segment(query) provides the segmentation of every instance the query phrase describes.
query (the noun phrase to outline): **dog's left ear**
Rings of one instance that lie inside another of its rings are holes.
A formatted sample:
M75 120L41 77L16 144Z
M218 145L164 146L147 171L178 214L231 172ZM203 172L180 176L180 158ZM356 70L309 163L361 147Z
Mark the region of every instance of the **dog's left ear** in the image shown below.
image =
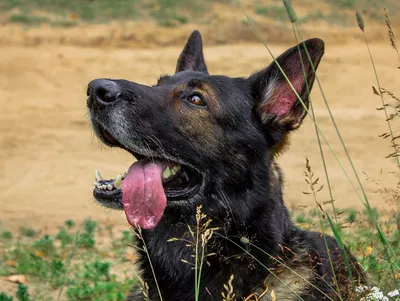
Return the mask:
M187 71L189 70L202 72L208 74L207 67L204 60L203 51L202 38L199 31L195 30L191 35L188 40L178 60L176 69L176 73L183 71Z
M269 67L249 77L251 82L253 91L253 96L256 101L256 110L263 124L267 127L275 128L284 134L299 127L306 115L306 111L275 62L273 62ZM308 108L309 101L308 99L315 77L315 76L310 60L311 60L316 71L324 52L324 42L319 39L310 39L288 50L276 59L300 97ZM307 49L309 56L307 54L305 48Z

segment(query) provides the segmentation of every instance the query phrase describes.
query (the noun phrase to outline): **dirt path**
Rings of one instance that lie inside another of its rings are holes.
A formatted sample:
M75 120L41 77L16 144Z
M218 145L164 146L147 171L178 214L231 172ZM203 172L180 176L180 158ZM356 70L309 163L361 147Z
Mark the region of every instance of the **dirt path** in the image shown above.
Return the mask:
M96 205L91 196L94 169L99 168L104 176L110 177L124 171L132 162L132 158L122 151L105 149L93 136L88 125L85 110L85 89L89 80L100 77L123 78L153 84L160 73L172 72L181 47L150 49L84 48L63 46L47 46L31 47L2 45L0 49L0 227L14 230L23 225L37 227L48 227L50 231L67 219L81 220L89 217L101 220L108 220L125 227L125 219L122 213L108 211ZM380 195L372 193L379 187L369 181L365 182L364 172L374 178L380 178L392 188L397 178L387 173L396 170L393 160L383 158L390 152L388 141L384 142L377 136L387 131L383 112L375 110L381 100L372 94L371 86L375 84L365 45L357 41L344 44L328 43L326 55L319 69L319 76L349 150L365 184L373 205L382 209L388 206ZM316 175L324 179L313 124L308 118L303 127L293 135L291 147L279 160L284 170L286 178L286 202L291 206L306 205L313 206L312 198L301 192L307 189L303 175L305 156L309 158ZM205 56L211 72L245 76L266 65L271 61L265 49L258 44L206 46ZM372 45L382 85L400 95L399 77L395 53L386 43ZM337 207L352 207L363 208L360 201L331 155L327 154ZM345 161L339 142L330 123L328 114L323 108L321 96L317 87L313 95L319 123L334 150L338 152L339 158ZM328 199L326 187L320 195L321 202ZM272 46L273 51L278 54L284 50L283 46Z

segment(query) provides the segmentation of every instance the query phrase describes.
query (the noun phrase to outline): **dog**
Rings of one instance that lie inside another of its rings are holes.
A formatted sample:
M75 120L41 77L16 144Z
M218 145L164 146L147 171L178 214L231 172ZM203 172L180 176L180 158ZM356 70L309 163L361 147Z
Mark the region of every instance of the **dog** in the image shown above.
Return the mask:
M137 158L125 174L105 181L97 171L93 196L102 206L124 211L129 224L135 229L138 254L137 266L141 273L141 287L133 289L128 299L137 301L154 300L174 301L193 300L195 295L201 300L305 300L309 301L334 300L355 300L352 285L365 282L364 274L354 257L339 246L335 239L316 232L306 231L295 226L283 201L283 177L275 158L287 143L289 134L300 126L306 114L316 70L324 53L324 42L319 39L309 39L283 53L266 68L245 78L210 75L203 56L202 38L198 31L193 31L177 62L175 74L161 76L153 87L124 80L96 79L87 84L87 105L90 123L96 135L106 146L122 148Z

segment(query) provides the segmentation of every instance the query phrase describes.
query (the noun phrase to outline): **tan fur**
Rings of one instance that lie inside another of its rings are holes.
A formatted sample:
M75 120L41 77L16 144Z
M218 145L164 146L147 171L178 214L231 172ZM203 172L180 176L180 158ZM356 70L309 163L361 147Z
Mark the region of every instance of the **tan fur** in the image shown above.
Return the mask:
M292 301L299 300L299 296L303 294L307 289L312 278L314 273L310 266L303 265L301 266L292 267L284 268L283 270L275 272L274 271L275 275L270 275L267 280L268 290L267 294L259 301L272 301L271 293L273 291L276 297L276 300L283 301Z
M271 181L273 185L279 185L282 181L282 173L281 169L276 161L273 161L271 165L269 173Z
M287 133L279 143L275 144L272 148L272 152L276 158L278 156L287 150L290 144L290 135L291 134Z

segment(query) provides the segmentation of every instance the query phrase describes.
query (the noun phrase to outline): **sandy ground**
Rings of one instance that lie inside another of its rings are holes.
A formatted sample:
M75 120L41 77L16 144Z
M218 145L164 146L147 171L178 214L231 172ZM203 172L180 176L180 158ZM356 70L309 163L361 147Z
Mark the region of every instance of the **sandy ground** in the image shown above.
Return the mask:
M91 196L95 169L100 169L104 177L111 177L126 170L133 160L130 155L118 150L109 150L102 146L93 135L88 125L85 107L85 92L87 83L97 77L124 78L149 84L154 83L160 73L173 72L175 63L182 46L158 47L147 49L134 49L103 46L95 48L74 46L41 44L33 46L1 43L0 56L0 228L15 230L22 225L35 227L46 228L51 232L66 219L82 220L88 218L111 222L121 227L128 227L122 213L105 210L95 203ZM327 39L326 54L319 68L319 77L347 146L373 205L382 210L391 206L382 195L373 192L380 187L370 181L366 181L365 173L369 176L381 180L389 187L395 187L397 176L389 173L396 171L394 160L384 158L390 151L389 144L377 136L387 131L384 114L376 109L380 104L380 98L372 94L371 86L376 85L365 44L352 38L340 43L329 39L330 35L328 30L320 36ZM286 175L285 198L289 206L314 206L312 197L302 193L307 187L304 178L305 157L309 158L316 175L320 177L321 184L325 184L323 171L312 122L307 118L303 126L293 135L290 149L278 159ZM267 52L260 43L214 46L207 47L207 34L205 34L205 56L211 72L236 76L244 76L267 65L271 60ZM400 95L399 74L395 53L385 41L371 44L382 85ZM360 200L324 143L337 207L348 207L363 208ZM313 96L319 124L324 134L356 185L355 181L322 101L320 90L315 86ZM293 43L269 44L274 53L278 54ZM328 191L325 186L319 197L321 202L328 199Z

